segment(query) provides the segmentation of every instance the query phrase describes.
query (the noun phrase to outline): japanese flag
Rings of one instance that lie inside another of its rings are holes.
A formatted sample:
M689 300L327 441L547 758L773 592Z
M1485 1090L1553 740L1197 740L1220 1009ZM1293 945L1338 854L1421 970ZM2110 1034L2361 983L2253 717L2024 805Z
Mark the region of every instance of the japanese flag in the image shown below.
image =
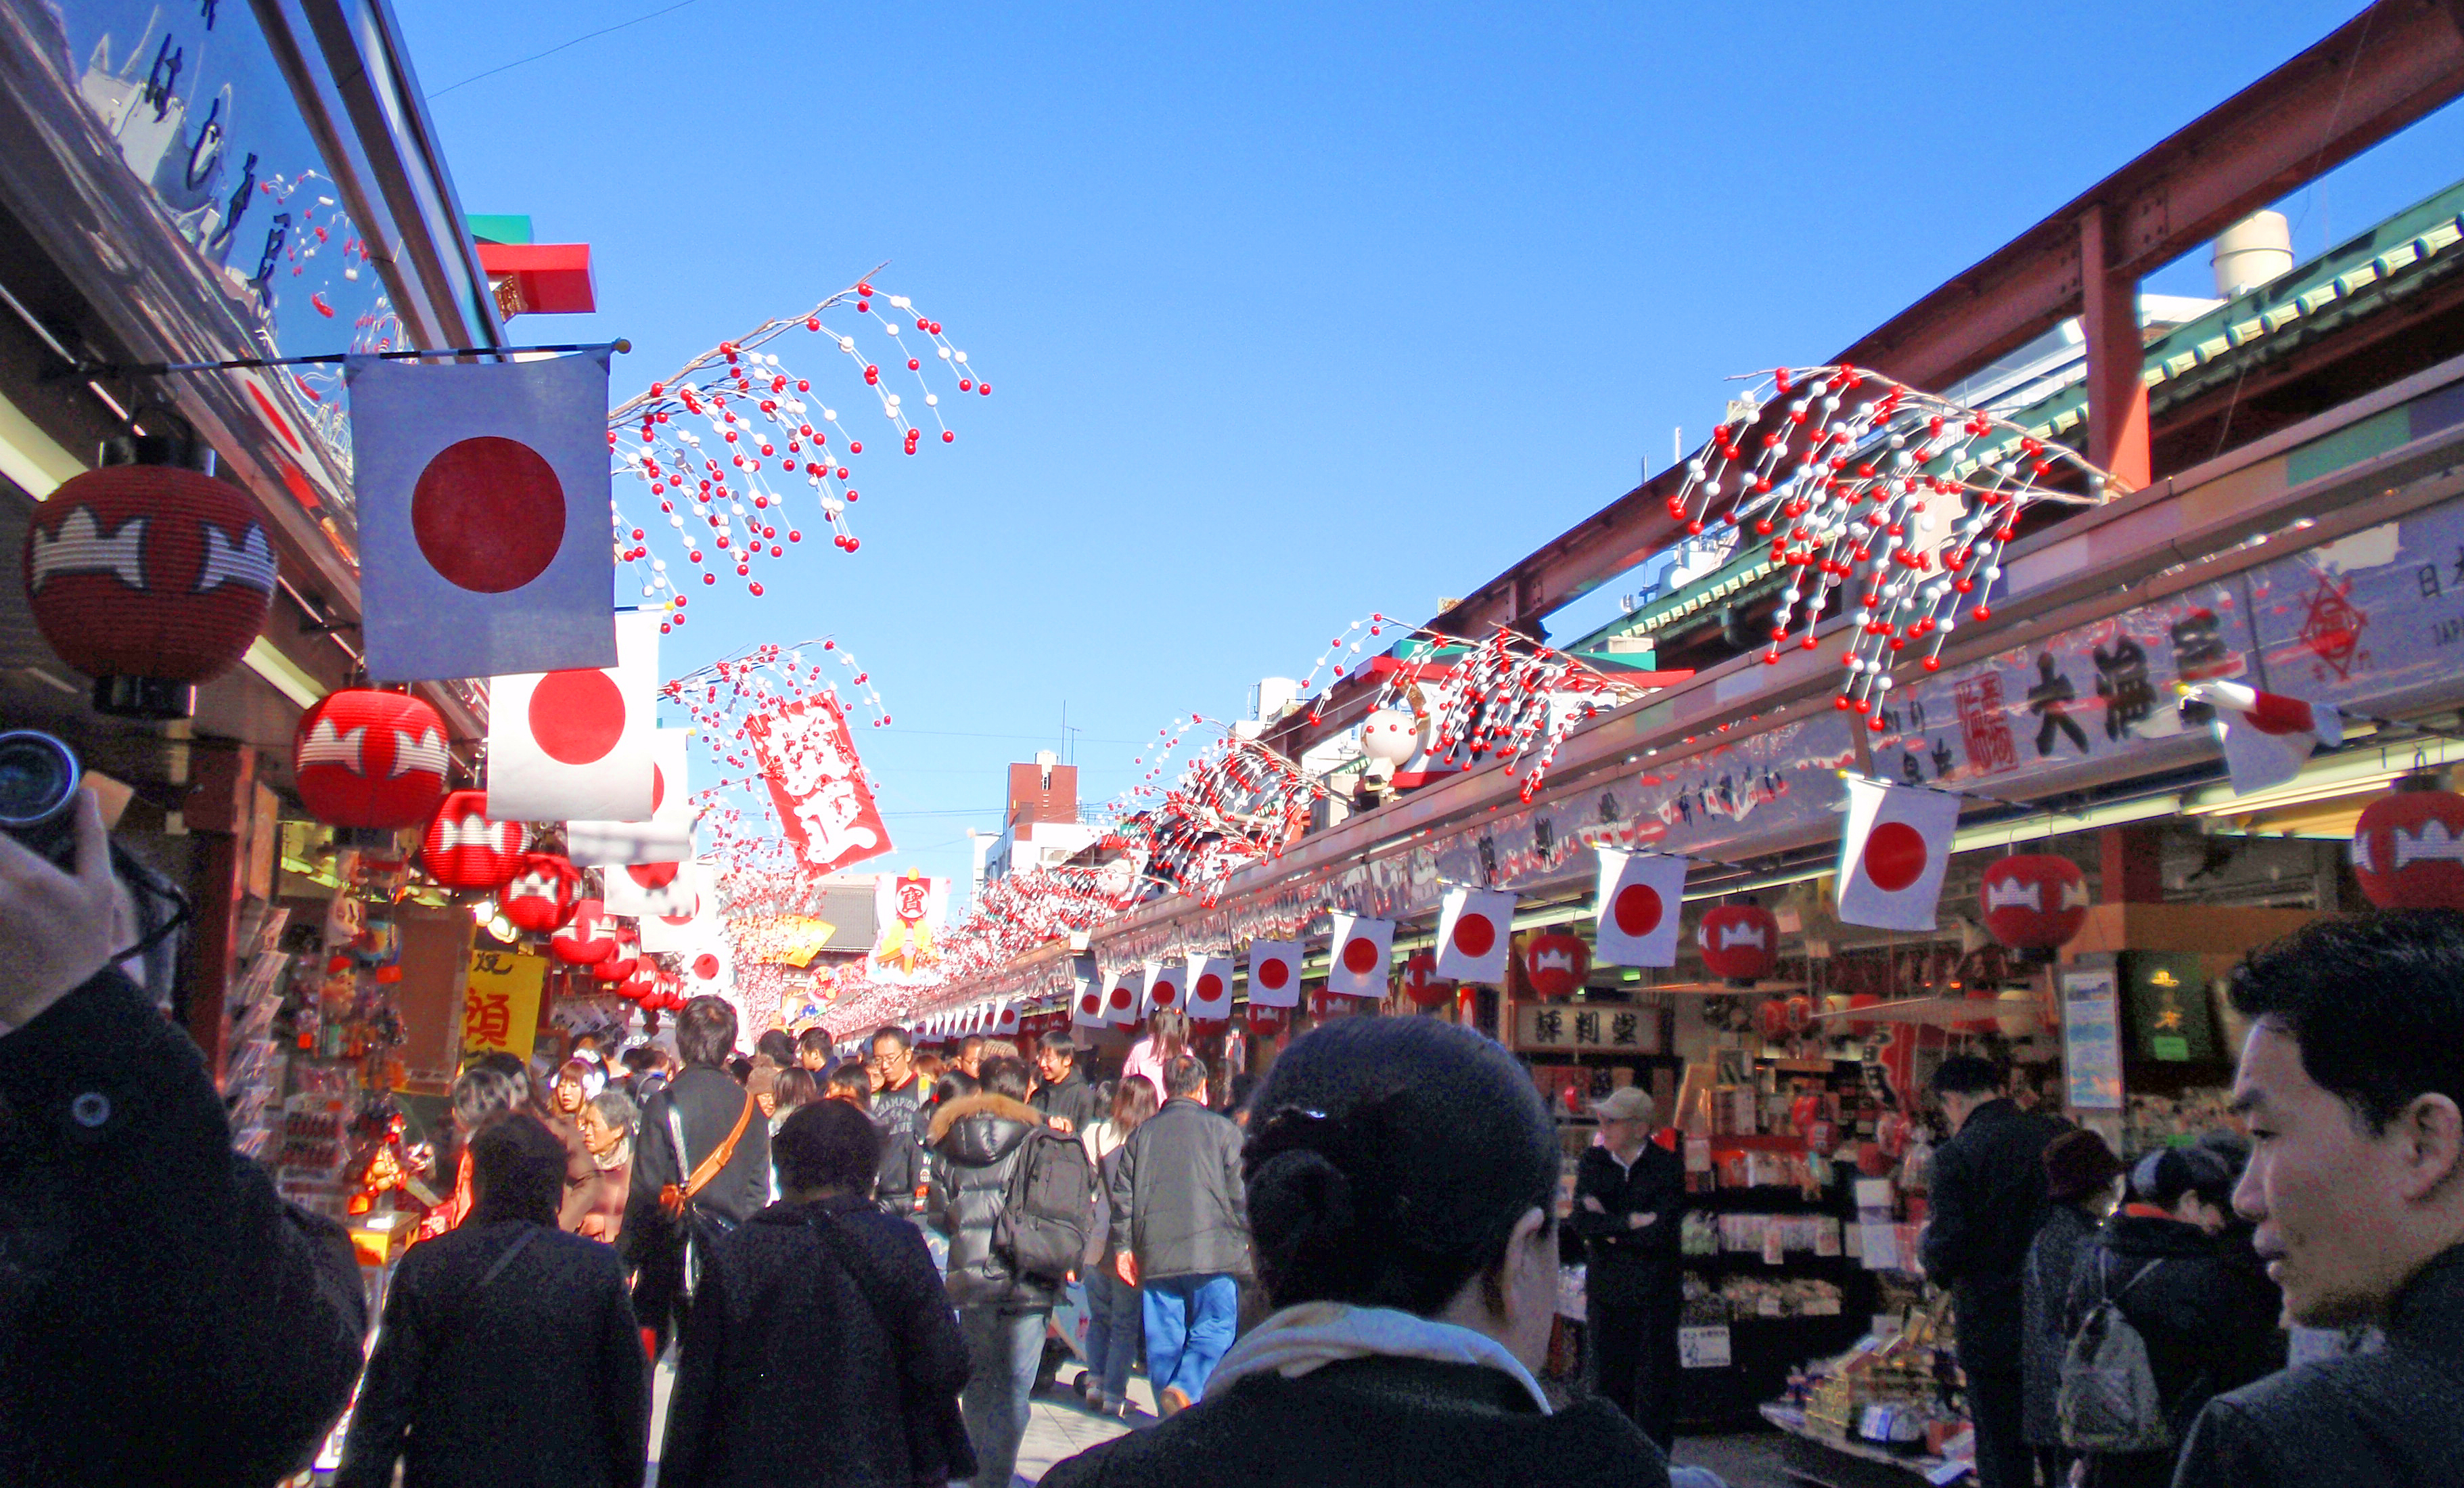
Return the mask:
M1193 1019L1226 1021L1231 1015L1231 984L1234 965L1229 955L1191 955L1186 967L1188 1011Z
M1387 993L1394 922L1340 912L1331 913L1331 963L1327 989L1329 993L1359 997L1383 998Z
M1596 896L1595 960L1602 965L1664 967L1676 965L1683 894L1688 864L1684 857L1654 854L1635 854L1606 847L1598 848L1599 873Z
M1166 961L1153 960L1143 963L1144 988L1139 1011L1142 1016L1162 1009L1184 1010L1185 975L1182 967Z
M2295 779L2316 746L2340 747L2343 737L2341 715L2334 707L2251 688L2235 682L2217 680L2192 683L2183 689L2187 697L2211 703L2233 790L2237 796L2287 784Z
M714 918L707 930L683 955L682 973L684 995L725 995L735 992L733 948Z
M1083 1028L1099 1028L1107 1025L1105 983L1090 961L1073 964L1071 975L1072 985L1070 1008L1073 1026Z
M1296 1008L1299 1002L1304 947L1301 943L1254 940L1248 945L1248 1002L1255 1007Z
M639 822L654 815L656 767L652 745L658 680L658 614L634 610L617 617L619 661L614 667L494 677L491 685L487 784L492 809L512 819L557 822L576 818Z
M1457 886L1443 894L1437 933L1436 975L1442 980L1495 986L1504 984L1510 948L1510 926L1517 897L1511 893Z
M605 868L604 899L609 913L647 919L656 916L690 913L698 896L698 879L690 870L690 861L629 864Z
M1837 910L1842 922L1912 932L1934 929L1937 903L1958 817L1960 797L1947 792L1889 785L1850 774L1848 813L1837 880Z
M681 863L673 879L666 887L661 909L638 915L643 949L654 952L683 952L694 949L700 941L715 932L719 920L715 894L699 862ZM627 872L619 868L608 875L612 894L613 884Z
M1112 968L1105 982L1105 1019L1114 1025L1129 1025L1137 1021L1142 1003L1143 988L1143 968L1135 965L1125 965Z
M999 1005L993 1031L999 1035L1015 1036L1021 1032L1021 1015L1015 1000L1004 999Z
M523 363L422 365L358 357L346 361L368 672L378 681L446 679L607 667L619 659L611 620L615 565L608 530L607 353L598 352Z
M690 729L653 729L649 741L652 768L652 809L647 820L630 821L581 818L567 820L568 858L578 866L672 863L691 856L695 815L690 800L689 751Z

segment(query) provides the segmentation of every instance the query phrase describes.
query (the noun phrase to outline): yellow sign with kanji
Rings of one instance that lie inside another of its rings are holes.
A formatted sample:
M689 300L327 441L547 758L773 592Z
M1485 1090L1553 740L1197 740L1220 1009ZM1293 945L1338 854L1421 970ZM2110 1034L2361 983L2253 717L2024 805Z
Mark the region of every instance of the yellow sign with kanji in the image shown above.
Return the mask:
M539 1005L547 963L543 957L489 949L473 949L466 988L462 1046L465 1057L490 1052L507 1052L526 1060L530 1056L539 1020Z

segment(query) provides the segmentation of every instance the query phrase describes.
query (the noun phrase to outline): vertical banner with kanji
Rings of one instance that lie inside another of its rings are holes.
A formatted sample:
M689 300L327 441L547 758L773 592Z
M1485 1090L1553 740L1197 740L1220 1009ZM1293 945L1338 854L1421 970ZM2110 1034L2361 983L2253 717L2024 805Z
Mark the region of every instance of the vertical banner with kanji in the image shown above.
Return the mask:
M904 875L880 874L875 880L878 939L869 957L869 974L875 982L911 987L935 978L941 964L941 954L936 943L946 916L950 878L926 877L913 867Z
M892 845L852 742L842 708L826 694L747 719L746 734L760 765L783 832L804 868L819 875L891 850Z
M492 1052L510 1053L527 1061L536 1036L546 958L493 949L474 949L471 956L465 995L462 1047L465 1057Z

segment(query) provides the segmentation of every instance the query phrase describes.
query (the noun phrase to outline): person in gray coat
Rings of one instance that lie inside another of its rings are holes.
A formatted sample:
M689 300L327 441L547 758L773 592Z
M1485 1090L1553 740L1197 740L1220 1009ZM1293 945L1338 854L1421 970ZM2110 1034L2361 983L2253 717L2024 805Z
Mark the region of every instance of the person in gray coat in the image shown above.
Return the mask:
M2045 1483L2061 1483L2071 1455L2061 1442L2057 1408L2061 1365L2068 1344L2064 1308L2082 1257L2092 1247L2123 1168L2101 1134L2083 1128L2057 1136L2044 1150L2048 1204L2047 1214L2030 1247L2023 1270L2023 1333L2022 1342L2023 1433Z
M1141 1289L1149 1373L1162 1416L1170 1416L1200 1397L1215 1365L1230 1347L1237 1328L1240 1278L1251 1272L1241 1129L1202 1103L1209 1072L1201 1059L1183 1053L1165 1066L1166 1101L1156 1115L1140 1124L1121 1148L1110 1185L1111 1239L1120 1281Z

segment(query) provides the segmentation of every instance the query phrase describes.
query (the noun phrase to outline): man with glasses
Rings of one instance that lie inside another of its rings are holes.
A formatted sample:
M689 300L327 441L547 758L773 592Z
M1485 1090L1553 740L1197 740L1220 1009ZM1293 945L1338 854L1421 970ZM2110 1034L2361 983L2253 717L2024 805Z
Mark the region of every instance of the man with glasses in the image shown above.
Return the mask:
M913 1038L905 1028L887 1024L873 1035L865 1066L873 1090L870 1113L885 1136L875 1197L885 1210L903 1214L913 1209L914 1188L923 1164L923 1108L926 1093L913 1069Z
M1639 1087L1627 1085L1591 1107L1599 1123L1600 1142L1585 1150L1578 1164L1573 1227L1589 1244L1586 1332L1595 1391L1615 1404L1665 1452L1672 1446L1682 1279L1679 1238L1681 1214L1686 1204L1683 1160L1650 1140L1655 1109L1651 1097Z

